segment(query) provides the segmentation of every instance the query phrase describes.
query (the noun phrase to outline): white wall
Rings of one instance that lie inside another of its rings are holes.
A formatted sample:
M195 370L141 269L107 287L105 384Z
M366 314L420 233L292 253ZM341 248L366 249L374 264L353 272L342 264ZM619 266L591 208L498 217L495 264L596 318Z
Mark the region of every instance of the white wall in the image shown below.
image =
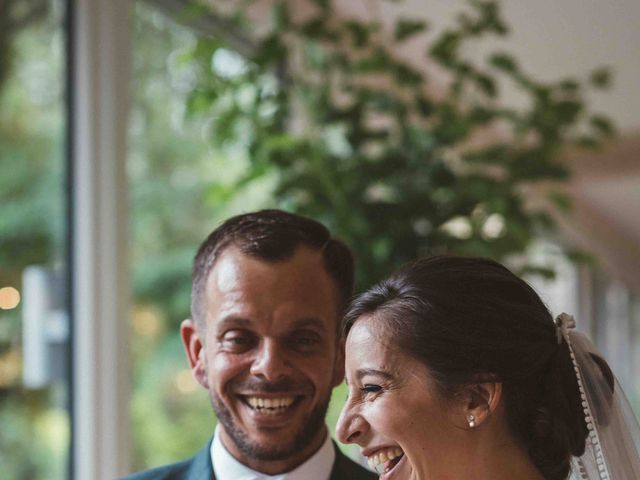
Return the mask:
M583 76L596 67L605 65L613 67L616 82L610 92L593 96L592 103L597 109L611 116L623 131L640 131L640 0L504 0L502 4L505 18L513 30L509 38L492 43L512 52L521 62L523 68L532 73L538 78L552 80L568 76ZM337 7L344 13L358 16L383 18L390 23L397 14L413 18L423 16L431 21L434 32L452 22L456 13L466 8L467 0L407 0L398 3L382 0L336 0ZM406 45L400 53L410 59L424 58L423 42L417 41ZM480 45L476 53L480 54L487 49Z

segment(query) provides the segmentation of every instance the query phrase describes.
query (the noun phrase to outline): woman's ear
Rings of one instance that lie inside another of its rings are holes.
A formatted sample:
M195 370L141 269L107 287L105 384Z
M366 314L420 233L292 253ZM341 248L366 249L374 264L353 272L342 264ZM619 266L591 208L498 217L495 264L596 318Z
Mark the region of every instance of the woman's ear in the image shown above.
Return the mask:
M198 383L206 389L209 388L207 373L206 354L204 347L204 343L198 332L198 328L195 322L190 319L186 319L181 324L180 331L183 344L193 376Z
M502 384L498 382L483 382L464 385L456 395L456 416L455 423L466 429L473 429L481 427L497 409L500 404L502 397Z

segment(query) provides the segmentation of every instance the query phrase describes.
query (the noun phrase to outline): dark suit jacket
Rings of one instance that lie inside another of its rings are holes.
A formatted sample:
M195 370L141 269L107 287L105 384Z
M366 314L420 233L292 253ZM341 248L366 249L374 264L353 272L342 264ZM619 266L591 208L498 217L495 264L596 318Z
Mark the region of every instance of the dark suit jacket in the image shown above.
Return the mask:
M182 462L152 469L125 477L122 480L215 480L211 459L209 442L205 448L204 448L193 457ZM334 448L336 455L330 478L330 480L375 480L378 476L355 463L343 454L334 443Z

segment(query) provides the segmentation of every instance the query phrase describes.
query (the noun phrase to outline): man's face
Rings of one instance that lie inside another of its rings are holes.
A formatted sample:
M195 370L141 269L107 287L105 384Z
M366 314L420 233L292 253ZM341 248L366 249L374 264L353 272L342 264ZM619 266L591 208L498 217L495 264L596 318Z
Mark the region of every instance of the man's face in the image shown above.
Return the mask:
M245 255L234 247L227 247L218 259L207 280L205 295L206 324L188 334L192 326L184 322L182 333L196 379L207 389L220 423L223 443L234 456L250 467L266 473L279 473L291 470L308 458L320 446L326 435L324 419L332 388L342 381L344 372L340 345L337 339L338 308L336 287L324 266L321 252L304 247L298 248L292 257L284 261L268 262Z

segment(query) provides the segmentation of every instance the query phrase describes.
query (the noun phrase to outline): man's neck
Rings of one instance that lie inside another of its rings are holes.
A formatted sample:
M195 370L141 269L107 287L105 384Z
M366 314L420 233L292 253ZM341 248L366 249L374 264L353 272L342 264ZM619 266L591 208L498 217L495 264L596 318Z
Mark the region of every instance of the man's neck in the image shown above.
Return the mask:
M328 435L327 429L325 425L314 435L313 440L306 445L302 450L296 452L284 459L272 460L262 460L248 455L238 448L234 441L227 433L223 426L220 426L220 438L223 445L230 454L237 460L252 470L269 475L278 475L292 471L305 462L310 458L320 449Z

